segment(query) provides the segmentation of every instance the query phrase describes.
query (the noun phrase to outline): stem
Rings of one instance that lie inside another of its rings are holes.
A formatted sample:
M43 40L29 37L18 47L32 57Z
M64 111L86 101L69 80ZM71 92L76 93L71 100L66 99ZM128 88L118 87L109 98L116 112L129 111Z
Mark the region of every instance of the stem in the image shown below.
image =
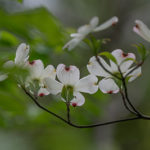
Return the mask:
M67 110L67 118L69 124L70 122L70 103L68 102L66 102Z
M130 74L141 66L143 65L144 61L142 61L138 64L136 65L138 66L136 66L125 75L125 78L129 76Z
M124 94L120 88L120 93L122 97L123 103L126 109L131 113L136 115L136 113L130 109L126 102L126 100Z
M121 78L114 74L104 67L104 66L98 56L95 56L97 61L102 68L108 73L114 77L120 80L121 80Z
M133 110L135 111L138 116L142 116L142 115L134 106L131 102L128 95L128 92L126 84L125 78L122 78L123 88L124 86L125 96L127 101Z
M49 110L42 106L37 102L37 98L34 98L23 86L22 88L27 95L32 99L39 108L56 117L61 120L65 123L73 127L78 128L92 128L102 126L114 124L124 122L136 120L140 119L149 120L150 120L150 117L148 116L138 116L130 118L123 119L112 121L110 121L102 123L95 124L89 125L79 125L73 124L70 120L70 122L64 119L58 115Z

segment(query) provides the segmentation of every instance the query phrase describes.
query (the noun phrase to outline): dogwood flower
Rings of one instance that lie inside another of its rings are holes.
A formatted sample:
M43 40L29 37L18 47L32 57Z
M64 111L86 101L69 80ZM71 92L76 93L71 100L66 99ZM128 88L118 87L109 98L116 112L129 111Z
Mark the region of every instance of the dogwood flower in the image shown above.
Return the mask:
M150 30L141 20L137 20L135 21L136 25L133 27L133 31L136 33L144 39L149 42L150 42Z
M93 17L90 22L89 24L85 25L82 26L78 28L77 33L74 33L70 35L72 38L63 48L63 49L68 48L68 50L71 50L77 46L89 33L94 32L98 32L106 29L111 26L116 24L118 22L118 18L115 16L113 17L107 21L102 24L98 26L99 21L98 17Z
M51 77L49 78L55 79L56 75L56 71L54 67L55 66L49 65L45 68L44 69L44 65L42 61L40 60L35 60L31 62L28 61L27 68L28 66L29 72L29 76L27 77L26 84L27 86L30 83L34 82L32 81L37 81L39 84L40 88L38 92L38 96L42 96L41 97L49 94L49 93L45 87L44 82L43 83L44 78Z
M118 67L118 65L121 71L124 78L127 74L129 79L128 81L130 82L137 78L137 77L141 75L141 67L140 67L136 69L131 73L128 73L135 67L131 67L133 63L133 60L130 60L132 59L136 59L134 54L132 53L124 53L121 49L117 49L112 52L112 55L116 58L117 64L110 60L110 65L107 64L105 60L101 57L100 56L98 57L101 62L106 69L112 73L118 75L120 74ZM99 82L99 86L100 90L104 93L110 93L108 94L117 93L119 92L119 88L114 79L114 77L104 70L97 61L95 56L92 57L92 59L91 57L87 66L88 71L92 74L96 75L97 76L103 77L103 79ZM130 59L127 58L132 58Z
M16 56L14 60L15 61L9 61L5 63L4 67L11 67L15 65L20 66L20 67L25 66L28 60L29 56L29 45L24 44L26 43L21 43L18 47L16 51Z
M73 89L73 94L74 98L71 100L70 101L70 105L74 106L80 106L84 104L85 100L84 96L80 93L87 93L91 94L95 93L98 89L97 81L98 81L97 77L93 75L89 75L81 79L80 78L80 73L79 69L75 66L71 66L67 67L63 64L59 64L57 67L56 71L57 77L59 81L57 81L49 77L44 79L44 84L46 85L47 89L51 94L56 95L60 93L62 93L62 91L64 87ZM63 101L67 101L66 99L62 98Z

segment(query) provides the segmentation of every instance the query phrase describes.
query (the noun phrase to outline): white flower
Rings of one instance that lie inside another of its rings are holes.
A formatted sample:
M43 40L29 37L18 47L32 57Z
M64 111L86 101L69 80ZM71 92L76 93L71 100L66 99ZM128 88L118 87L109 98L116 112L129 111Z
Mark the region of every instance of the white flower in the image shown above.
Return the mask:
M133 27L133 31L136 33L144 39L149 42L150 42L150 30L141 20L137 20L135 21L136 25Z
M16 51L16 56L14 61L9 61L4 64L4 67L13 67L14 65L21 66L21 67L25 66L28 60L29 56L29 45L24 44L26 43L21 43L18 47Z
M40 88L38 92L38 96L42 96L41 97L45 95L48 95L49 93L46 89L44 84L43 82L44 78L51 77L49 78L55 79L56 75L56 71L54 67L55 66L49 65L44 69L44 65L42 61L40 60L35 60L31 62L28 62L27 66L29 70L29 74L30 73L28 77L27 78L26 82L26 86L30 83L32 83L34 81L38 81Z
M90 22L89 24L85 25L82 26L78 28L77 33L74 33L70 35L72 38L72 40L71 40L66 44L65 45L63 48L63 49L68 48L68 50L71 50L77 46L89 33L94 32L98 32L104 30L113 25L117 23L118 22L118 18L115 16L113 17L107 21L102 24L98 26L99 21L98 17L93 17Z
M140 67L136 69L131 73L129 73L134 67L131 67L132 63L133 65L133 60L129 60L126 58L136 59L134 54L133 53L129 53L125 54L121 49L117 49L112 52L112 55L116 58L117 64L117 65L113 62L110 59L110 65L107 64L104 59L99 56L100 57L98 57L101 62L106 69L112 73L118 75L120 74L118 69L118 65L119 66L122 73L124 77L128 74L129 72L128 78L129 76L129 80L128 81L130 82L137 78L140 74L141 76L141 67ZM92 57L92 59L91 57L87 66L88 70L91 74L93 74L97 76L103 77L103 79L99 82L99 86L100 90L104 93L110 93L108 94L117 93L119 92L119 88L118 86L113 79L114 79L114 77L104 70L97 61L95 56Z
M52 94L56 95L60 93L62 93L63 87L69 87L73 88L73 93L74 97L70 102L71 105L75 107L76 106L80 106L84 104L85 100L84 96L80 92L92 94L96 92L98 89L98 85L96 85L97 81L98 81L97 77L93 75L89 75L81 79L80 78L80 74L79 69L75 66L71 66L67 67L63 64L59 64L56 69L57 77L58 78L60 82L57 81L49 77L44 79L44 83L46 86L48 91Z

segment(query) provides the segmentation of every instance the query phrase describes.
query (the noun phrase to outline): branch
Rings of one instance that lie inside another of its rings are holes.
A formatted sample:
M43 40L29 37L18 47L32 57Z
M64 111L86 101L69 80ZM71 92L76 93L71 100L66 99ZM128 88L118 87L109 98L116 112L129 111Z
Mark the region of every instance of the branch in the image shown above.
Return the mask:
M47 109L38 103L37 98L34 98L22 85L22 88L24 91L33 101L39 108L52 115L63 121L65 123L73 127L78 128L92 128L102 126L114 124L124 122L136 120L141 119L150 120L150 117L148 116L138 116L130 118L123 119L112 121L110 121L102 123L95 124L89 125L78 125L74 124L70 121L68 121L64 119L60 116Z
M120 93L122 97L123 103L126 109L131 113L136 115L136 113L130 109L126 102L126 100L124 94L120 88Z

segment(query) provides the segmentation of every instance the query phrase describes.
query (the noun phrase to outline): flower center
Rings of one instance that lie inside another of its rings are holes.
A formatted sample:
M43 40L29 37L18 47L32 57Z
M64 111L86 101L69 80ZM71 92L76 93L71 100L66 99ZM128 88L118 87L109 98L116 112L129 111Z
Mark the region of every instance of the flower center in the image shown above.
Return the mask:
M116 22L114 22L113 21L112 26L114 26L118 23Z
M71 68L66 66L65 69L67 71L71 70L69 69Z
M138 29L140 29L139 25L137 24L134 26Z
M42 97L46 95L44 93L40 93L39 96Z
M114 92L111 90L106 93L111 94Z
M77 106L77 103L72 103L72 106L75 107Z
M33 61L29 62L30 65L34 65L35 63L35 61Z
M122 52L122 57L127 57L128 55L129 54L123 53Z

